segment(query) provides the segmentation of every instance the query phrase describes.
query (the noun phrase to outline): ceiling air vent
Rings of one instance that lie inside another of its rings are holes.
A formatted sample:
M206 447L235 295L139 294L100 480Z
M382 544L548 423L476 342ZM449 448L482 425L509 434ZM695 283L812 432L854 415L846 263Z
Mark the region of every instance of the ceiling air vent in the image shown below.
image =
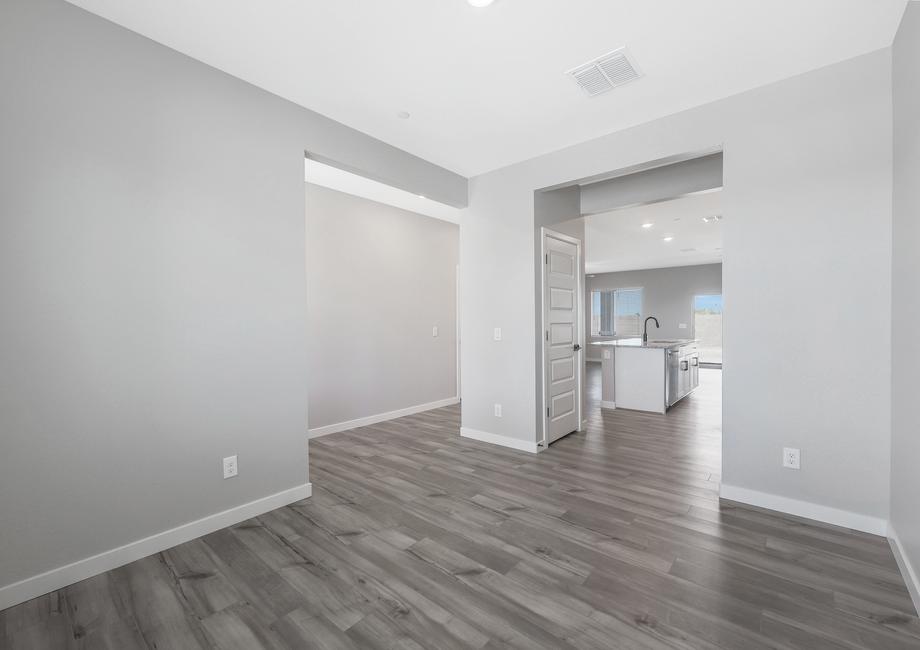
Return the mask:
M566 74L572 76L579 85L584 90L592 97L639 78L641 73L632 61L628 51L623 47L570 70Z

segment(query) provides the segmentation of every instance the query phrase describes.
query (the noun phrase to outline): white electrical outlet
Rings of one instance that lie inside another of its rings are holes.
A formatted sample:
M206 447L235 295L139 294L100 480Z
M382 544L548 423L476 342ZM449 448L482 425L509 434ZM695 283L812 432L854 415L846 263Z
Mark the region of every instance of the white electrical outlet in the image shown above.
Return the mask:
M434 337L438 337L439 335L439 331L438 326L433 326L432 329L432 336Z
M501 341L502 339L502 331L500 327L495 327L494 330L493 337L495 341Z
M223 478L227 479L238 475L238 468L237 455L227 457L223 458Z
M787 468L798 470L800 469L800 450L796 448L783 448L783 466Z
M495 404L494 407L494 413L495 417L502 417L502 405L500 404Z

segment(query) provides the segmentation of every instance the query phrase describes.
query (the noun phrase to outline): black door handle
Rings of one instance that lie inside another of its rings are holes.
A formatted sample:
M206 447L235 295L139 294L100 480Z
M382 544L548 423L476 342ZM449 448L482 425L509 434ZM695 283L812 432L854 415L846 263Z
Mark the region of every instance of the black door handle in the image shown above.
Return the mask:
M575 345L574 343L573 349L574 351L578 351L580 350L582 346L581 345L576 343Z

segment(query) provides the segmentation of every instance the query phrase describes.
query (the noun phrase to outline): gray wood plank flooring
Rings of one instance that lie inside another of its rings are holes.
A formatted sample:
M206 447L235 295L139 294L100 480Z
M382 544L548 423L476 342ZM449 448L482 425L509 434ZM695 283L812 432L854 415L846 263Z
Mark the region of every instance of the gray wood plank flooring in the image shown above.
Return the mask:
M920 648L920 625L885 538L719 501L721 372L702 370L702 388L664 416L599 409L598 367L590 363L588 431L566 437L538 456L459 438L459 407L449 407L311 441L313 497L90 579L0 613L0 648L246 648L733 648Z

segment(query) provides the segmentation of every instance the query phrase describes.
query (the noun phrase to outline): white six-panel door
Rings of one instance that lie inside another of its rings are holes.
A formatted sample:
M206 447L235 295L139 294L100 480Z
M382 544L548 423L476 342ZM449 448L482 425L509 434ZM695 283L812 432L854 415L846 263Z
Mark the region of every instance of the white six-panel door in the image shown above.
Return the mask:
M544 282L544 351L545 421L546 444L579 429L581 392L580 311L579 293L580 289L580 252L577 240L544 229Z

